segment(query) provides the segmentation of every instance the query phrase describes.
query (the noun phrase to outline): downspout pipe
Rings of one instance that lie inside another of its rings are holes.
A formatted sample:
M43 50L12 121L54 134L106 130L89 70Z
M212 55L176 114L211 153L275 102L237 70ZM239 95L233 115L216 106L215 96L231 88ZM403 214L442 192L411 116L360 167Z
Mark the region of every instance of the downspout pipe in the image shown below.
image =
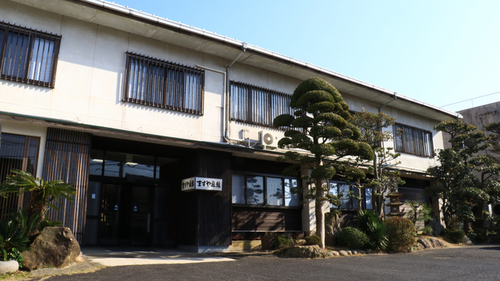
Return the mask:
M389 101L382 105L383 106L378 107L378 112L380 113L382 109L382 108L396 100L397 100L397 92L394 92L394 94L393 99Z
M239 139L234 139L230 138L230 130L229 126L230 122L230 115L229 111L230 99L230 69L233 64L237 62L240 57L246 52L247 48L247 43L243 42L242 47L241 45L242 51L226 68L226 89L224 97L224 115L223 128L224 130L223 137L226 142L235 141L243 141Z
M242 52L226 67L226 71L223 71L208 67L200 65L196 65L197 68L203 69L222 74L224 83L223 90L223 122L222 135L225 142L237 141L240 142L245 140L239 139L230 138L229 124L230 120L229 108L230 98L229 100L230 92L230 81L229 74L231 66L246 52L247 47L247 43L243 43L241 47L242 47Z

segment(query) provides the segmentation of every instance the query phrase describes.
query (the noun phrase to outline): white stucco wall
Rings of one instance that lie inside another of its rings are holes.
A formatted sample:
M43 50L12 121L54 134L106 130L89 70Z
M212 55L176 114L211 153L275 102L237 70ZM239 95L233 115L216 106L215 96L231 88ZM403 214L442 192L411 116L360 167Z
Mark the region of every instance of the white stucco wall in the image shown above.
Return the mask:
M55 85L54 89L28 85L7 81L0 81L0 111L81 123L109 128L194 140L217 142L221 141L223 80L221 74L207 71L205 78L204 115L202 116L122 102L124 72L127 50L141 54L179 63L193 67L198 64L222 69L226 61L212 57L206 60L204 54L188 50L162 42L82 21L37 10L4 0L0 4L0 17L12 23L62 35Z
M107 27L47 12L8 1L0 1L0 18L5 21L52 33L62 34L55 86L53 89L0 80L0 111L38 117L55 119L121 130L192 140L214 142L222 142L223 130L223 93L225 88L224 75L210 70L205 70L204 112L203 116L189 114L163 109L122 102L126 52L133 52L194 67L199 65L223 71L230 61L149 38ZM231 68L230 79L290 94L301 81L278 73L250 66L237 62ZM383 111L395 117L399 123L431 131L436 121L395 109L389 106L383 107ZM269 132L276 138L273 147L283 135L283 131L235 122L230 122L230 138L238 139L242 137L242 130L247 130L252 141L258 141L260 131ZM435 159L404 154L399 158L401 166L424 171L431 165L436 165ZM358 111L365 110L377 112L380 105L343 93L344 98L352 110ZM442 135L433 131L434 149L443 148ZM392 147L393 143L389 142L385 145Z

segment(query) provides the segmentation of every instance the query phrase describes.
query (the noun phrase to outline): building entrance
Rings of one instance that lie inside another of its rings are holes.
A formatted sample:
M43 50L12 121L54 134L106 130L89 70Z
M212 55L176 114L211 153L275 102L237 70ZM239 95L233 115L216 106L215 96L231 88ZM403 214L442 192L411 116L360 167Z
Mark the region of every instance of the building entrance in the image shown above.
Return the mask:
M180 180L176 174L178 167L178 161L173 158L162 157L103 150L99 149L92 149L87 200L87 212L84 239L84 245L108 246L157 247L176 247L177 211L177 200L180 184Z
M124 246L149 246L151 243L151 234L153 211L152 187L127 184L103 184L101 194L101 206L99 240L101 244L117 245Z

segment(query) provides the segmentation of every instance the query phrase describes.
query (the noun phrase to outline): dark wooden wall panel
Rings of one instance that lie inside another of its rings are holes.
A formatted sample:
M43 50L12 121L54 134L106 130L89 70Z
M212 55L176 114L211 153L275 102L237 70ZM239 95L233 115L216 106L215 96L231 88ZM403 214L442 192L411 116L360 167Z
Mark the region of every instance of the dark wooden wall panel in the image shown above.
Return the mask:
M91 135L86 133L53 128L48 128L42 177L45 180L60 180L72 184L77 193L73 202L66 200L59 200L59 203L53 203L61 210L50 209L47 215L51 220L63 222L63 225L69 227L79 242L82 243L83 233L85 225L89 164L90 159Z
M181 179L183 179L195 176L196 170L195 154L192 150L186 152L179 160L180 166L179 170L180 174L179 180L176 184L176 187L179 191L178 203L177 224L178 228L177 235L177 242L181 245L197 245L198 213L199 204L196 192L184 192L180 191L181 187Z
M233 207L232 225L234 230L239 231L256 231L260 232L275 231L299 231L302 229L301 218L301 209L288 209L272 210L264 208Z
M232 173L230 169L231 165L231 154L217 151L203 150L197 150L197 176L213 178L219 178L223 179L222 192L204 191L194 191L197 193L199 206L198 211L198 246L227 246L231 244L231 187Z

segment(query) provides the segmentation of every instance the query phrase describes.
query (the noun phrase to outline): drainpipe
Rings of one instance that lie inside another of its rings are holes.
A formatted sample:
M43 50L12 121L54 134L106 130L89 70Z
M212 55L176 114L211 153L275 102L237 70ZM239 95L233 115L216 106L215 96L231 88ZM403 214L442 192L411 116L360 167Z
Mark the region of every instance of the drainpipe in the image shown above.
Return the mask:
M380 113L382 108L389 104L397 99L397 92L394 92L394 94L393 99L382 105L383 106L378 107L378 112Z
M203 66L197 64L196 67L214 72L219 73L223 75L224 84L223 89L223 126L222 133L224 141L228 142L235 141L245 141L242 139L233 139L229 137L229 123L230 119L229 108L230 83L229 72L231 67L246 51L247 47L247 43L244 42L241 47L242 47L242 52L226 67L226 71L223 71Z
M246 51L247 47L247 43L243 42L242 46L242 51L226 68L226 91L224 97L224 117L223 128L224 130L223 137L226 142L235 141L243 141L239 139L231 139L230 136L230 128L229 130L230 117L229 108L230 100L229 95L230 97L230 69L233 64L237 62L237 61Z

